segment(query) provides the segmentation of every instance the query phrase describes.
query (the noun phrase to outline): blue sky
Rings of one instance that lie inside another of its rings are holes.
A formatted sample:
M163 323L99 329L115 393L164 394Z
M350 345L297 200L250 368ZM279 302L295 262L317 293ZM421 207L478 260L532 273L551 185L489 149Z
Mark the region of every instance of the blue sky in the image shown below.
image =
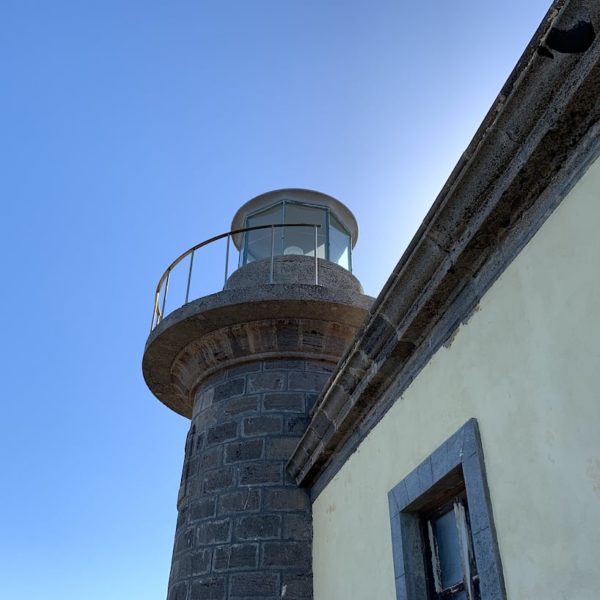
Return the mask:
M256 194L282 187L306 187L329 193L346 203L357 216L361 232L354 256L354 269L369 294L377 295L548 8L549 0L476 1L296 0L38 2L3 0L0 9L0 155L3 234L0 238L3 316L2 395L0 422L0 596L13 599L76 600L165 600L176 513L175 506L187 423L155 400L141 377L141 355L149 327L154 285L167 264L189 246L228 229L236 208ZM220 279L208 263L205 278Z

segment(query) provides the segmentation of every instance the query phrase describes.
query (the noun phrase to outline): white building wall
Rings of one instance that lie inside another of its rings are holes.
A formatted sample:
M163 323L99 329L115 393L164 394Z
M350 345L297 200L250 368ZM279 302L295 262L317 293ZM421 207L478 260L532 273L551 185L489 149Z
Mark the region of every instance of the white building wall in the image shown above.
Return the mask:
M600 595L600 388L600 163L596 162L484 297L472 317L460 327L449 346L441 349L315 501L313 559L315 600L394 600L395 596L387 492L471 417L479 422L493 510L508 597L515 600L542 599L596 600Z

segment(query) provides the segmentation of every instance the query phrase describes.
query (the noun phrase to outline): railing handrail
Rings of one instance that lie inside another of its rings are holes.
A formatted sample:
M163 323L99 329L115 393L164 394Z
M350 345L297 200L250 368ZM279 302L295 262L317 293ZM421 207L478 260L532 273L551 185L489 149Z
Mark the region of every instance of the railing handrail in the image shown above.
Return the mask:
M188 280L186 298L186 304L188 298L193 260L193 254L199 249L221 239L228 238L227 249L227 262L229 254L229 242L232 236L256 230L281 228L286 227L310 227L315 229L315 239L317 229L321 227L321 224L307 223L295 223L293 224L274 224L262 225L233 230L218 235L208 239L190 248L177 257L167 268L163 273L158 282L155 292L155 299L151 325L151 331L162 319L166 301L167 289L163 297L163 306L161 311L159 304L161 290L164 283L168 286L169 275L178 264L187 257L191 255L190 268L190 273ZM227 278L227 265L226 270L225 278Z

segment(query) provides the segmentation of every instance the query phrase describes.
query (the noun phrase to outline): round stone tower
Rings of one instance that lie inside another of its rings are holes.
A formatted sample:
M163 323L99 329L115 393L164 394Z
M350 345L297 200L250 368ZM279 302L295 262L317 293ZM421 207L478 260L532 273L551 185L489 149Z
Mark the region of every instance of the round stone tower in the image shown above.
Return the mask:
M164 404L191 420L177 505L178 517L167 600L312 599L311 543L312 539L311 506L308 491L297 487L286 472L285 466L307 424L311 409L363 320L373 299L362 294L362 286L351 273L351 254L359 232L353 215L342 203L327 195L302 189L285 189L262 194L244 205L233 218L232 231L220 237L228 241L225 254L229 263L230 240L239 252L239 268L229 276L227 262L223 290L191 301L189 295L195 253L199 256L205 244L200 244L175 260L161 279L155 299L152 328L143 357L143 373L149 388ZM170 277L178 265L189 265L186 293L178 308L165 315L165 303Z

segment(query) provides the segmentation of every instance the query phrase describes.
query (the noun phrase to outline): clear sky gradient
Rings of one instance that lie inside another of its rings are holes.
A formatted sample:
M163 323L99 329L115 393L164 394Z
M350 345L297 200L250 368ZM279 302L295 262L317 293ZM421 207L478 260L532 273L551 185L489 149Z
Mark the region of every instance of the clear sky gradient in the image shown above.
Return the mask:
M158 403L143 383L140 362L150 323L153 288L166 265L187 247L228 229L235 210L253 195L281 187L308 187L336 196L354 211L361 231L354 255L355 272L370 295L377 295L548 8L549 0L456 1L328 0L51 1L3 0L0 4L0 140L2 324L0 452L0 597L12 600L165 600L176 515L175 507L187 422ZM216 266L206 263L203 274L217 286Z

